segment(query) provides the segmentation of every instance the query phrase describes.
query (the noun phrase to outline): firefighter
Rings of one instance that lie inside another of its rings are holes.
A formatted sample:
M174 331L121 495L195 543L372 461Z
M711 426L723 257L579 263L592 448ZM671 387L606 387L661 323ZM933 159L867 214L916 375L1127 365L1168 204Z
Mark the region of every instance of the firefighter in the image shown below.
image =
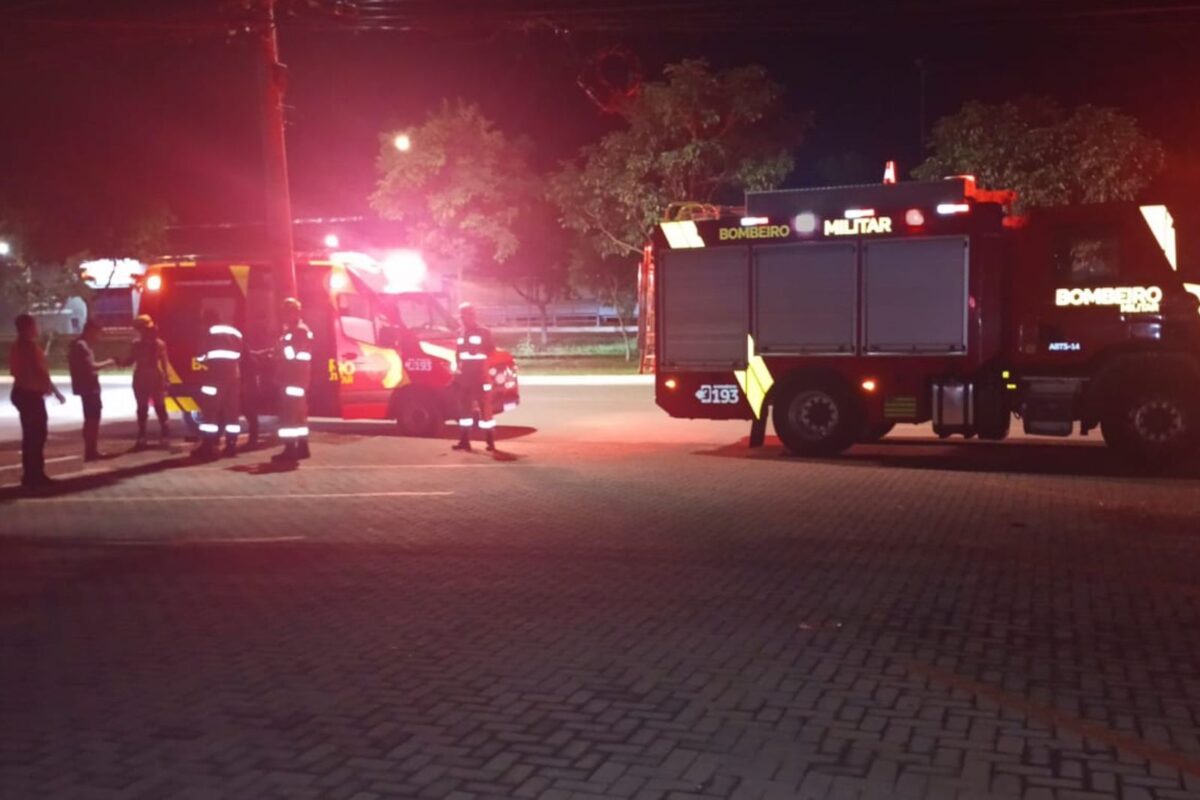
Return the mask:
M134 319L134 327L138 334L138 339L132 343L128 355L120 361L121 365L134 367L132 384L135 398L138 431L135 449L141 450L147 447L147 425L150 406L153 406L159 425L160 445L165 445L169 438L169 419L165 401L165 388L168 381L169 369L166 343L158 336L156 324L149 315L142 314Z
M469 303L462 303L459 308L461 327L457 340L457 372L455 378L455 385L460 407L459 414L460 440L452 449L470 451L470 429L476 425L485 432L487 451L494 451L494 421L491 408L491 376L486 362L496 349L490 329L479 325L474 307Z
M309 442L307 391L310 381L313 335L301 318L301 304L296 298L286 298L283 303L283 332L278 341L275 354L276 362L275 378L280 387L278 435L284 445L283 451L272 458L275 463L292 463L310 457Z
M222 324L215 310L207 308L201 317L205 328L204 343L198 359L205 367L200 399L201 421L200 425L201 445L193 454L197 457L207 459L215 457L218 443L224 433L226 443L223 453L226 457L236 455L237 440L241 431L239 407L241 388L239 365L243 348L241 332L235 326Z

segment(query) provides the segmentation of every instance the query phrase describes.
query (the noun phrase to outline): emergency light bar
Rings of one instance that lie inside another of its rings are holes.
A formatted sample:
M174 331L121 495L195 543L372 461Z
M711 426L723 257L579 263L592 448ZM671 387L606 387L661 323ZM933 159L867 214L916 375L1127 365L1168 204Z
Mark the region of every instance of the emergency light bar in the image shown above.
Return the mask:
M940 215L950 215L969 212L970 208L969 204L963 203L943 203L937 205L936 211Z

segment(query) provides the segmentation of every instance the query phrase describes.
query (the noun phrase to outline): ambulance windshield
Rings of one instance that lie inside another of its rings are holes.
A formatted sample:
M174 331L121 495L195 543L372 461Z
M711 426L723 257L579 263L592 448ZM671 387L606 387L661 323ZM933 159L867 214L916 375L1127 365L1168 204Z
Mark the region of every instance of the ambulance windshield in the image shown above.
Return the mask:
M394 322L410 330L453 333L457 327L455 321L433 296L422 293L404 293L382 297L383 302L391 306L389 310L394 318Z

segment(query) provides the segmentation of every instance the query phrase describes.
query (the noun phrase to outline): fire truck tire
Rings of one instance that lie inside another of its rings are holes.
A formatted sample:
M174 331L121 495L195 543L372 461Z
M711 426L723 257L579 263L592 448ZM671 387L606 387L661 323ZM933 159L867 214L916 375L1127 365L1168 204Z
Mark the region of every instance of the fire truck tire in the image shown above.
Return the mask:
M860 434L858 438L858 442L863 443L872 443L880 441L885 437L893 430L895 423L888 421L866 426Z
M849 390L835 380L819 380L810 382L798 383L786 388L775 403L773 417L776 433L787 449L802 455L829 456L842 452L854 443L862 430L862 410Z
M409 388L398 393L394 401L393 412L401 435L417 437L434 437L442 430L445 420L441 405L433 393L414 388Z
M1101 419L1101 431L1106 444L1120 455L1148 466L1164 466L1195 453L1200 440L1200 403L1196 399L1200 388L1190 381L1171 380L1164 377L1152 378L1138 382L1131 381L1125 390L1115 395L1107 405Z

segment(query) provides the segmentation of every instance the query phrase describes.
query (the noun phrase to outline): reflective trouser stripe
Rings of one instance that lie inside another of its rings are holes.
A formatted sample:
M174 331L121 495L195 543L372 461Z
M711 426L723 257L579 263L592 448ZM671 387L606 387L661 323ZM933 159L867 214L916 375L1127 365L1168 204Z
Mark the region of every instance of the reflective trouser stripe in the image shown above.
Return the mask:
M200 423L199 428L200 432L206 434L214 434L219 433L220 428L217 424L211 423Z
M227 424L225 427L225 431L227 434L231 434L235 435L240 434L241 430L240 424Z
M458 421L459 426L464 427L474 427L474 419L470 417L465 418L460 418Z
M301 426L297 427L286 427L278 429L278 436L282 439L289 439L307 437L309 434L309 428L306 426Z
M218 396L218 388L214 386L201 386L201 393L208 396Z
M301 398L305 396L305 390L303 387L293 386L287 386L285 390L286 395L290 397Z
M493 429L496 425L496 421L492 419L486 420L481 420L477 426L481 429Z

